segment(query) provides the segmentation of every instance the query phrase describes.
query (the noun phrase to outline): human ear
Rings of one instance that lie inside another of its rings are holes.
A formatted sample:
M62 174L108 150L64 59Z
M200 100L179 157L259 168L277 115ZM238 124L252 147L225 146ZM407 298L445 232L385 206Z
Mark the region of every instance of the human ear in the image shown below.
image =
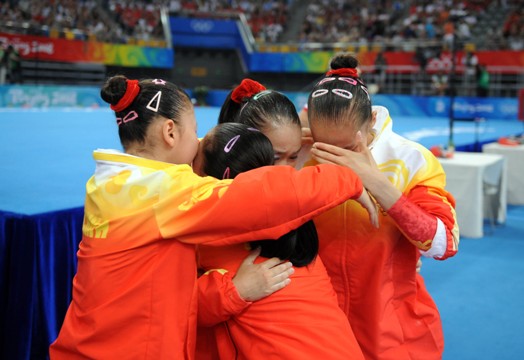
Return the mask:
M178 131L177 126L174 122L174 121L170 119L166 119L162 124L162 138L165 143L170 147L174 147L176 144L178 140Z
M370 124L370 128L373 128L376 122L377 112L375 109L373 112L372 110L372 119Z

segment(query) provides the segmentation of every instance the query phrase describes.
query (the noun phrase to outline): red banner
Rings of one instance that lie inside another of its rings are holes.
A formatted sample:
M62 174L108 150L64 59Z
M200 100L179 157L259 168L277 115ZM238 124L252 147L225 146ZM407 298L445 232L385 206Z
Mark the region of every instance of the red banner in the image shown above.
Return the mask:
M69 62L70 63L81 62L120 66L133 67L145 67L172 68L174 61L174 53L171 48L149 47L134 45L105 43L93 41L72 40L57 38L51 38L40 36L16 35L0 33L0 41L6 43L13 45L19 52L22 58L43 61Z
M136 58L136 55L128 56L132 51L141 52L143 48L139 51L131 46L121 46L123 49L116 53L116 45L88 41L72 40L25 35L16 35L1 33L0 42L12 44L19 52L22 58L67 62L88 62L125 65L126 58ZM521 73L524 69L524 51L509 51L479 51L475 52L480 64L486 65L489 73L506 73L510 74ZM388 65L388 72L407 73L418 72L420 68L414 52L384 52ZM442 52L439 57L431 58L427 60L426 72L435 72L441 69L448 71L452 68L451 52ZM363 69L371 72L377 52L359 52L358 57ZM455 64L456 73L462 73L464 69L462 61L465 52L457 52ZM144 60L142 66L155 66L159 61L158 57ZM166 62L172 67L172 60Z
M524 72L524 51L505 51L479 51L475 52L478 59L478 63L486 66L489 72L504 73L509 73L511 74ZM384 54L388 64L388 72L409 73L419 71L420 67L414 52L385 52ZM426 71L430 72L435 72L441 69L447 71L451 70L452 64L452 56L450 52L442 52L439 57L431 58L427 60ZM361 63L368 68L373 66L376 55L375 51L364 54L360 53L358 56ZM461 51L456 53L455 64L455 69L457 73L461 73L465 70L462 61L465 53Z
M6 43L13 45L19 52L22 58L67 62L92 62L97 60L102 63L103 58L97 59L93 59L93 52L90 48L90 42L77 40L57 39L38 36L3 34L0 34L0 41Z

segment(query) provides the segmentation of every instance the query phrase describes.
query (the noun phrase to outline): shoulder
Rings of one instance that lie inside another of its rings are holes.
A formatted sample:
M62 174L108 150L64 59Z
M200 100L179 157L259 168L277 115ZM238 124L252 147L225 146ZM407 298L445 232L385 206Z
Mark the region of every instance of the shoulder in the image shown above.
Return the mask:
M372 152L379 167L384 171L388 169L396 169L395 172L401 173L404 180L404 184L406 185L419 175L428 171L440 171L440 164L433 154L427 148L392 131L387 134L383 134L382 138L377 143Z
M418 168L423 166L427 161L433 161L434 157L432 153L426 148L422 145L416 142L410 140L396 133L392 133L391 138L389 144L391 151L396 154L399 158L409 162L414 165Z

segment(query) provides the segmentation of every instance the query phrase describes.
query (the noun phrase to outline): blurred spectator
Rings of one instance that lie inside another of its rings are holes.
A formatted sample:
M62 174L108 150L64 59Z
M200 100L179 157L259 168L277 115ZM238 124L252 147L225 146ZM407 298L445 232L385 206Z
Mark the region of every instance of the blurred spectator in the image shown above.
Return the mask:
M127 2L84 0L55 0L48 2L44 2L36 0L21 0L0 2L0 24L13 24L24 28L26 33L81 40L96 40L101 42L118 43L126 43L136 40L166 40L160 20L160 9L164 6L169 6L176 9L177 5L181 6L180 1L174 0L135 0Z
M20 83L21 79L21 59L19 54L17 50L11 45L9 45L3 55L1 62L6 64L7 70L7 78L11 84Z
M264 42L278 42L284 30L288 15L288 11L287 2L283 0L272 0L274 1L262 2L251 1L255 3L249 8L254 10L251 14L247 13L245 14L252 29L254 37L258 40ZM244 2L244 8L248 5Z
M165 40L165 36L160 18L160 9L164 7L173 13L201 11L210 14L218 12L243 12L256 40L263 42L279 42L288 22L289 7L295 0L273 0L267 1L251 0L133 0L124 2L115 0L55 0L44 2L36 0L0 1L0 23L27 24L24 28L34 32L39 28L47 34L56 34L82 40L92 39L114 43L132 43L136 41ZM480 15L493 0L472 0L468 1L446 0L414 0L408 3L394 0L320 0L308 2L301 33L296 40L302 43L319 42L324 43L343 42L361 46L368 46L378 41L386 43L386 49L391 46L399 47L407 51L413 51L413 41L434 40L445 42L445 50L449 50L456 40L473 41L471 30ZM511 49L518 50L524 49L524 30L521 7L517 7L502 29L505 41ZM486 29L485 39L500 40L500 29ZM488 46L486 40L483 46Z
M427 51L424 47L420 46L418 46L415 51L415 59L414 59L419 65L420 72L421 74L425 74L426 73L426 69L429 57L428 56Z
M6 53L7 48L5 46L3 42L0 42L0 85L4 85L6 83L7 67L7 62L6 57L4 60L4 56Z
M432 39L436 38L437 34L436 29L433 23L433 19L431 18L427 18L426 21L424 31L425 29L425 34L428 39Z
M511 50L519 51L524 49L524 7L521 6L511 13L508 17L504 25L503 30L503 37L507 40L508 46Z
M443 29L444 33L443 38L444 47L446 50L450 50L454 48L455 46L455 26L453 21L451 20L447 20L444 25Z
M463 19L460 19L458 22L457 35L460 40L466 42L464 41L469 41L471 37L471 33L469 24Z
M447 94L449 85L449 78L447 74L445 73L444 69L439 69L438 73L433 74L431 78L431 83L434 95L443 96Z
M477 67L478 63L478 59L476 55L473 51L467 50L462 59L462 64L464 68L463 79L463 84L468 95L473 95L474 91L474 85L476 82Z
M487 97L489 92L490 75L486 68L484 64L478 64L476 68L477 86L477 94L475 94L479 97Z
M406 50L411 50L413 45L399 40L440 40L444 42L445 50L449 50L458 38L463 41L472 40L471 28L476 24L478 16L485 11L491 0L481 1L417 0L411 1L408 6L405 2L386 0L322 0L311 2L308 6L300 37L300 42L351 42L367 45L377 41L383 41L390 45L399 45Z
M380 90L384 87L386 79L387 61L384 55L384 52L381 50L377 55L374 63L375 69L374 74L375 72L375 81L378 86L378 90L380 93Z
M161 40L164 39L163 29L160 19L160 10L163 5L157 1L148 2L144 1L136 1L124 2L109 0L109 9L113 15L113 20L121 26L121 34L126 40L123 42L129 42L129 40L147 41L157 39ZM198 6L194 1L182 1L177 5L172 2L168 5L174 8L181 7L182 9L191 10Z

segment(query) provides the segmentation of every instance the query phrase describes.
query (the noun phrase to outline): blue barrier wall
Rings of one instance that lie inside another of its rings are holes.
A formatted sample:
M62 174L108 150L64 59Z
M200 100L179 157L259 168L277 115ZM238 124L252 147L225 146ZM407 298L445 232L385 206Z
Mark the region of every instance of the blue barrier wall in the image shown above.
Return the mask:
M372 100L373 104L387 107L392 115L397 116L407 116L436 117L445 118L449 117L450 99L446 97L428 97L404 95L390 95L378 94L372 96ZM464 97L456 97L453 104L454 112L454 118L461 119L473 119L477 118L494 119L506 119L510 120L517 119L518 105L517 99L509 98L486 98ZM217 90L210 91L206 99L209 106L221 106L229 91ZM300 110L307 102L309 93L299 92L283 92L295 105Z
M36 107L40 108L53 107L91 107L108 106L100 97L100 88L87 86L58 86L36 85L15 85L7 86L0 86L0 107L9 108L32 108Z
M14 85L12 86L0 86L0 107L7 108L12 107L17 108L24 107L28 108L35 107L102 107L107 105L100 97L98 87L80 86L15 85ZM450 99L446 97L429 97L402 95L390 95L379 94L371 96L373 104L386 106L392 115L396 116L449 117ZM478 118L515 120L518 115L518 100L514 98L490 98L458 97L454 99L454 119L473 119ZM207 94L206 101L208 105L220 107L230 90L212 90ZM307 101L308 93L300 92L283 92L288 96L298 109L302 108ZM187 91L192 97L192 90Z
M189 47L213 49L239 49L244 61L248 67L250 54L248 53L239 31L236 20L228 19L205 19L199 18L169 17L172 42L173 47Z
M202 48L235 49L244 47L235 21L227 19L214 20L208 19L174 17L170 17L170 21L172 40L173 46L198 47Z
M382 105L388 108L392 114L405 116L449 117L450 103L450 98L433 96L427 97L403 95L386 95L379 94L372 96L373 104ZM511 120L517 118L518 102L516 98L487 98L465 97L455 97L453 103L453 110L454 118L461 119L473 119L477 118L494 119L506 119Z

